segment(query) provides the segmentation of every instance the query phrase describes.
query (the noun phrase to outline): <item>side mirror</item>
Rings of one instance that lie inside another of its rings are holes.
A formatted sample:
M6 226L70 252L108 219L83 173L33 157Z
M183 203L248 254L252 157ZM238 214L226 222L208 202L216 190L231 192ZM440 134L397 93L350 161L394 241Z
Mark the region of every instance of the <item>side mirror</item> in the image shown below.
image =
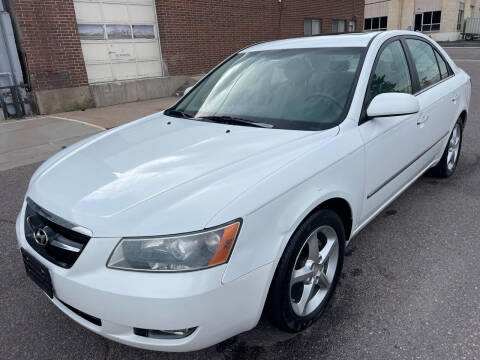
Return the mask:
M420 105L418 100L414 95L403 93L383 93L374 97L367 109L367 115L369 118L382 117L397 116L418 113L420 110Z
M192 90L193 86L186 88L184 91L183 95L185 96L186 95Z

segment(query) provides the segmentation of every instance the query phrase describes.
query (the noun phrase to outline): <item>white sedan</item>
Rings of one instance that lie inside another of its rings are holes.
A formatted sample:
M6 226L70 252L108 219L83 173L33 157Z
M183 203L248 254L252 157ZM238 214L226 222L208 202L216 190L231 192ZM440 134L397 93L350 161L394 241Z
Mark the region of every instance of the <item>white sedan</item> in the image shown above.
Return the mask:
M233 55L213 70L170 109L96 135L63 150L42 165L33 176L15 229L28 275L42 288L56 306L83 326L109 339L141 348L166 351L190 351L206 347L255 327L263 311L268 312L274 324L285 331L296 332L306 329L322 315L340 277L346 247L354 236L425 171L442 178L453 175L458 162L471 93L470 79L435 42L417 32L395 31L290 39L254 45Z

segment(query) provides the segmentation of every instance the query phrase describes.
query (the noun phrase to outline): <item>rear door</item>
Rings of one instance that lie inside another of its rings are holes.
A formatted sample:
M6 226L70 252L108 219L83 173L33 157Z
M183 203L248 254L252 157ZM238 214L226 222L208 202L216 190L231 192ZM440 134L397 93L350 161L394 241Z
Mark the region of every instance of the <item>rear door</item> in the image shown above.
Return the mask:
M406 115L376 118L366 120L360 125L359 129L365 145L366 167L366 176L365 180L366 190L362 220L368 218L417 174L419 170L415 166L411 166L423 149L417 124L419 114ZM399 38L395 38L382 46L377 56L373 69L366 96L365 107L366 109L371 101L377 94L392 92L413 93L414 89L411 67L408 62L403 45Z
M453 72L437 51L425 40L418 38L407 38L405 42L413 63L414 70L418 77L418 87L416 96L420 104L419 132L424 154L420 161L426 166L436 157L441 153L445 145L445 141L449 134L451 126L455 123L458 110L459 96L459 92Z

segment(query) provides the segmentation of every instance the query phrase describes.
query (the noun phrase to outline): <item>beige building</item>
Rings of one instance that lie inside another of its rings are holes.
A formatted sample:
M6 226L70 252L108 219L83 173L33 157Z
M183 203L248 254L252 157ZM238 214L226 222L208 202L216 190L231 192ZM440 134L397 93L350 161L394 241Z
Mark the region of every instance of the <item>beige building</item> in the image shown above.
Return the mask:
M392 30L397 29L421 31L436 40L441 41L452 41L461 38L460 34L463 30L464 19L471 17L480 17L480 0L365 0L364 27L364 31Z

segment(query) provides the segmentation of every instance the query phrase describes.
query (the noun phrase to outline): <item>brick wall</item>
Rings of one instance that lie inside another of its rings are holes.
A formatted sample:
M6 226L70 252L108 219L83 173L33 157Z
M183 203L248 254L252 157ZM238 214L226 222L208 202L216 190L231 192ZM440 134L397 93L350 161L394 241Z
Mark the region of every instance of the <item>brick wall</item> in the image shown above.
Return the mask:
M19 38L20 50L25 56L32 88L36 90L44 90L83 86L88 85L86 71L80 41L78 35L73 0L10 0L10 6Z
M357 31L361 31L363 26L364 0L283 0L281 4L274 0L156 0L156 4L163 60L169 75L189 74L199 74L207 71L234 52L252 43L283 38L303 36L303 19L308 18L322 19L322 33L331 32L332 20L351 20L355 17Z

